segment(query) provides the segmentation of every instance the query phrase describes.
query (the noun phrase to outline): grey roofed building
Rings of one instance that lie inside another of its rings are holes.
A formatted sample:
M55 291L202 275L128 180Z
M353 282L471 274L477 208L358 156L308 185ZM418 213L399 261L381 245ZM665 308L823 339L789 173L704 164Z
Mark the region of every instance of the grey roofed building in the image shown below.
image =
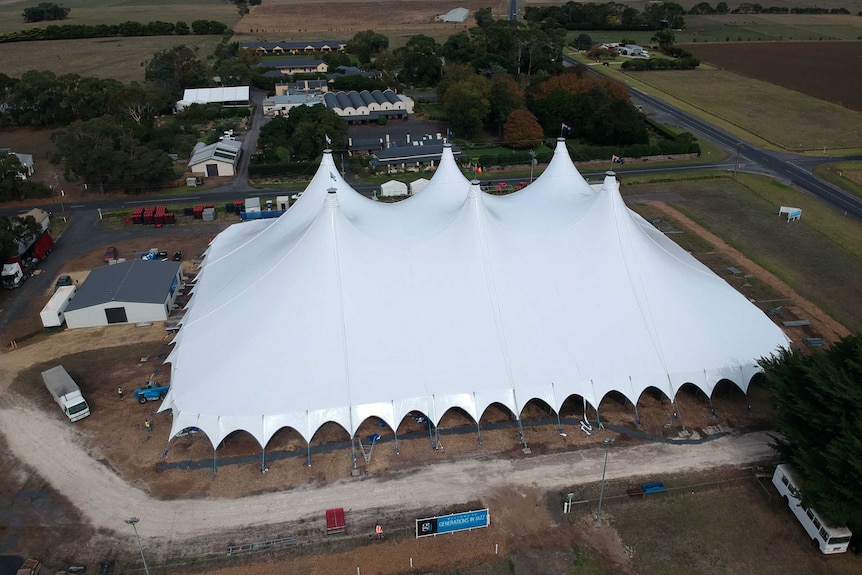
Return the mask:
M294 41L272 42L249 42L240 44L240 48L245 48L268 54L279 53L308 53L320 51L326 52L331 51L342 51L348 42L341 40L322 40L320 41Z
M235 165L237 161L241 147L241 143L235 140L225 140L209 145L202 145L202 142L197 142L187 166L193 166L202 162L213 159L231 163Z
M412 165L435 165L440 161L445 141L441 139L434 138L415 141L412 145L396 146L390 147L374 153L372 165L379 167L383 166ZM453 144L452 152L456 159L463 156L463 151Z
M181 266L181 262L133 260L96 268L91 271L66 310L68 312L112 302L163 304L167 296L172 287L176 289L173 283Z
M465 22L470 11L466 8L456 8L451 10L446 14L442 17L443 22L447 22L460 23Z

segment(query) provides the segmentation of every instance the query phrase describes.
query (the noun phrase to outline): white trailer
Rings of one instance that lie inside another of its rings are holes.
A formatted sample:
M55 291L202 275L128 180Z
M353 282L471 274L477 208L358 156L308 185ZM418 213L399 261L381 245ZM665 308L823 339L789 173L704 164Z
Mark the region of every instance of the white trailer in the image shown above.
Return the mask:
M40 316L44 327L59 327L65 322L64 311L75 296L77 292L77 287L73 285L59 287L40 313Z
M78 386L63 366L57 366L41 373L47 389L69 419L74 422L84 418L90 415L90 409Z

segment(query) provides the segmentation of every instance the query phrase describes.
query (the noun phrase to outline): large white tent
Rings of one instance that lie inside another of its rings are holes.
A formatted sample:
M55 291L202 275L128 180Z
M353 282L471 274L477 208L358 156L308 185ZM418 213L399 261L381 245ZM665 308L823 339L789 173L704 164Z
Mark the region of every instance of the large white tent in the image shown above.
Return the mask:
M503 404L518 418L527 401L538 398L558 412L564 400L575 394L596 408L605 395L616 390L635 404L644 390L653 386L671 398L688 382L710 395L717 382L728 379L745 391L758 368L755 360L789 344L784 332L740 293L624 205L615 176L609 175L596 193L574 167L561 140L548 167L534 183L508 196L488 195L461 174L447 144L438 169L422 193L395 204L377 203L356 192L341 178L328 150L303 196L281 218L235 224L216 237L208 249L172 354L171 389L160 409L174 413L171 437L188 426L200 428L215 446L235 430L248 431L263 448L280 428L291 427L309 441L326 422L336 422L353 436L362 422L375 415L395 430L411 411L423 412L435 426L449 408L459 408L478 421L491 403Z

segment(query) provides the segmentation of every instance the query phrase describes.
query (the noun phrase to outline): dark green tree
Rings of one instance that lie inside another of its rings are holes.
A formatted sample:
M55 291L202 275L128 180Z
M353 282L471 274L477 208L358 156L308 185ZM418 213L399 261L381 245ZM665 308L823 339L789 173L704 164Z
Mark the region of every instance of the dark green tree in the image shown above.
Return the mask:
M53 163L65 162L65 175L67 179L80 178L85 182L96 187L104 194L108 185L118 188L124 188L131 193L157 188L165 181L174 177L172 162L165 151L145 147L135 136L134 131L110 116L105 116L84 122L74 122L66 129L55 133L50 137L57 149L51 159Z
M312 161L318 158L325 148L329 146L326 142L326 137L330 138L332 149L340 149L347 136L347 122L321 103L312 107L300 106L291 109L288 116L275 118L261 128L258 145L266 157L271 159L277 157L279 147L288 150L292 159L300 161Z
M423 34L419 34L410 38L403 48L399 48L397 52L401 52L403 65L399 78L404 83L422 86L433 86L441 79L443 64L439 55L440 45L432 38Z
M587 50L591 47L593 43L592 39L587 33L582 33L577 36L572 45L578 50Z
M856 335L844 338L827 349L804 353L797 350L780 350L775 355L759 360L775 406L774 426L781 436L775 438L774 448L797 469L805 481L802 491L802 505L813 508L836 524L846 524L855 534L862 531L862 440L862 337Z
M153 56L145 65L145 79L154 84L157 88L169 91L176 101L180 98L184 89L194 87L205 86L207 82L207 75L206 66L197 58L197 50L183 44L157 52Z
M56 20L65 20L68 16L71 9L54 3L43 2L34 7L25 8L23 12L23 17L26 22L34 22Z
M357 56L361 63L367 63L371 61L373 57L379 54L387 49L389 45L389 40L386 36L370 30L358 32L347 42L346 51Z
M489 80L481 76L475 76L453 84L447 89L443 101L443 106L454 132L465 137L473 136L481 130L487 120L491 107L490 99L491 85Z
M24 218L0 216L0 261L4 261L9 258L17 255L17 243L22 240L29 238L41 231L41 227L31 215Z

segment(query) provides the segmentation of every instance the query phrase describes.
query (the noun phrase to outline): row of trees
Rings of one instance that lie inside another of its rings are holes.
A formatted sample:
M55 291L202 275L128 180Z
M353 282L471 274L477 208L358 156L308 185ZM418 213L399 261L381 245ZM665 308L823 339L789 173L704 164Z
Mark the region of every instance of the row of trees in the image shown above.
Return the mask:
M693 15L734 14L758 14L762 13L781 14L850 14L849 10L845 8L805 7L799 7L789 8L785 6L773 6L765 7L758 3L741 3L735 9L730 9L727 2L722 1L717 3L714 8L707 2L701 2L693 6L688 10L688 14Z
M51 25L44 28L35 27L8 33L0 34L0 43L70 39L113 37L159 36L166 35L185 35L192 34L199 35L222 34L228 30L227 25L221 22L212 20L195 20L190 25L183 21L179 21L175 23L160 21L153 21L145 23L134 21L129 21L114 25L104 24L93 25L75 24Z
M680 5L674 2L648 3L642 12L630 5L613 2L603 3L584 3L571 1L561 6L526 6L524 19L531 22L543 22L547 25L554 25L571 30L656 30L667 27L679 29L685 26L684 16L686 10Z
M71 9L67 7L64 7L55 3L41 2L37 6L25 8L22 15L26 22L35 22L55 20L63 20L67 18Z
M862 533L862 448L862 382L862 337L857 335L845 338L824 350L816 350L810 353L786 350L760 361L775 407L774 427L781 435L775 438L774 447L785 461L790 461L806 481L802 489L803 506L814 508L836 525L846 525L856 534Z

